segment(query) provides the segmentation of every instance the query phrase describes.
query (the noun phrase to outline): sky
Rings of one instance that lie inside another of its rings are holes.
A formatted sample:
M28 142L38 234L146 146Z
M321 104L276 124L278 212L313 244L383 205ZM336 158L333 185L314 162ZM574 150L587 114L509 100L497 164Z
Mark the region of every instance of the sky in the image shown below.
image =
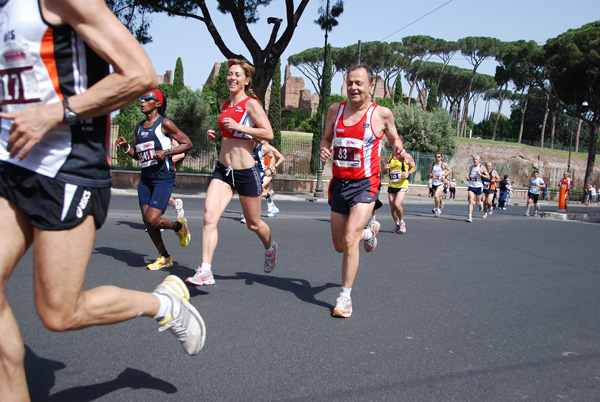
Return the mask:
M393 0L344 0L344 11L338 20L340 24L330 32L328 40L333 47L344 47L358 42L381 41L390 42L399 41L405 36L426 35L447 40L456 40L469 36L486 36L498 38L503 41L532 40L542 44L566 31L600 19L600 0L572 0L568 1L546 0L427 0L415 1ZM177 58L182 57L185 84L194 89L201 89L208 77L215 62L225 61L202 21L156 14L151 17L150 32L154 42L143 46L159 76L167 70L174 70ZM324 33L314 21L318 16L318 8L325 5L325 0L310 0L299 22L292 39L282 56L282 69L287 63L287 58L308 48L324 46ZM238 35L230 16L217 12L217 0L205 0L214 22L228 47L234 52L250 56ZM272 27L266 21L268 17L285 18L284 0L274 0L271 5L259 8L260 20L250 28L256 40L263 46L267 43ZM496 63L490 59L481 66L478 72L494 75ZM450 64L466 68L471 68L460 54L456 54ZM340 93L342 78L340 73L333 78L332 93ZM309 80L302 76L299 70L292 67L292 75L303 77L307 88L315 93ZM480 120L483 110L478 110L475 120ZM404 92L408 92L408 84L403 83ZM502 108L505 114L511 113L508 109ZM280 32L286 23L284 18Z

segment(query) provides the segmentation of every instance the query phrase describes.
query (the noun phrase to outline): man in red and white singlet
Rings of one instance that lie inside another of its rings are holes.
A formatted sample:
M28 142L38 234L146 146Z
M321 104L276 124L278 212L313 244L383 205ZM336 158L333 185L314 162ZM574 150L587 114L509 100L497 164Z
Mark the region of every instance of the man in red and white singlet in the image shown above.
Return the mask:
M333 176L329 188L329 203L331 207L331 228L333 244L336 251L344 254L342 265L342 288L333 311L333 316L350 317L352 310L350 294L359 264L359 243L364 240L364 247L367 252L373 251L377 244L376 235L381 225L376 221L371 221L365 229L379 195L381 181L380 168L381 138L385 135L396 157L402 157L405 153L402 142L398 135L391 110L374 104L369 100L374 87L373 74L369 67L359 65L350 69L346 78L348 101L333 104L328 112L324 136L320 144L320 160L325 162L329 157L333 157Z

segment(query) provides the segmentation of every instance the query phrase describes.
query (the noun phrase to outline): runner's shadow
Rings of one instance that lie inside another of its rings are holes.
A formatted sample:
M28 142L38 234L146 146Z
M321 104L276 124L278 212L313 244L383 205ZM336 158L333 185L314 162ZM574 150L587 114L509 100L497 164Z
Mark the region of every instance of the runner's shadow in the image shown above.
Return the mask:
M114 225L126 225L133 229L138 230L144 230L147 228L146 227L144 223L127 221L119 221Z
M215 275L215 280L243 280L250 286L256 283L277 289L293 293L296 297L302 301L330 309L335 307L329 303L316 299L315 296L329 288L338 287L341 285L328 282L321 286L313 287L306 279L286 278L255 274L246 272L238 272L233 276L223 276Z
M173 394L177 392L177 388L172 384L159 378L153 377L148 373L128 367L113 380L95 384L75 387L58 392L53 395L49 395L56 382L55 372L67 368L64 363L39 357L26 345L25 366L30 395L32 401L65 401L86 402L98 399L120 389L128 388L133 389L154 389L167 394Z
M93 252L93 254L101 254L109 256L128 265L130 267L145 267L148 263L147 259L149 255L139 253L129 250L119 249L111 247L96 247Z

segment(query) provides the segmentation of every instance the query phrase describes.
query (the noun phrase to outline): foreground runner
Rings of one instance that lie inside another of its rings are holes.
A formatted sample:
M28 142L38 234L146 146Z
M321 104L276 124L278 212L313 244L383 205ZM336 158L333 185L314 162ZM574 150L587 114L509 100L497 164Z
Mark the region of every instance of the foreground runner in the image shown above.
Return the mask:
M399 159L390 154L384 168L383 174L389 174L388 197L391 213L395 226L391 233L406 234L406 225L403 218L403 210L402 203L408 190L410 175L416 171L416 165L411 155L405 152Z
M169 329L178 339L187 353L196 355L203 346L205 337L204 323L196 310L189 302L189 294L181 279L170 275L151 293L123 289L113 286L103 286L84 290L86 271L94 247L95 231L105 222L110 196L111 177L107 156L108 115L112 110L123 107L155 86L156 75L142 48L102 0L21 0L1 2L2 23L0 29L4 41L4 48L21 57L0 57L0 77L5 84L10 81L17 96L6 102L8 93L3 93L0 117L2 121L0 136L0 274L0 400L27 401L29 396L24 367L25 349L16 320L6 298L6 287L14 267L33 244L33 291L37 312L45 326L52 331L78 330L93 325L106 325L144 316L157 318L162 330ZM109 63L115 72L109 74Z
M359 264L359 243L364 240L364 247L367 252L373 251L378 243L376 237L381 224L373 219L365 228L378 198L381 181L380 168L381 139L385 134L396 158L403 158L405 154L402 142L397 133L392 112L387 108L370 102L370 94L374 88L372 71L364 65L358 65L349 69L346 81L348 94L348 101L333 104L328 112L324 136L320 144L320 160L324 162L331 156L333 157L333 176L329 186L329 203L331 207L331 229L333 244L336 251L343 254L342 271L342 287L333 312L333 316L350 317L352 313L351 291Z
M234 191L238 192L243 214L248 229L256 233L264 248L264 272L271 273L277 264L277 245L271 238L270 227L260 218L262 187L259 170L253 155L255 140L272 140L273 132L265 111L251 89L251 79L254 68L244 60L229 59L227 63L228 70L227 78L230 94L225 97L226 101L222 106L218 124L223 135L213 130L207 130L207 140L216 141L222 138L221 148L217 164L206 194L204 220L202 239L202 263L196 270L195 275L186 279L186 283L198 286L215 284L215 279L212 270L212 262L218 239L218 222L234 195Z
M166 117L167 98L160 90L155 89L140 98L141 110L146 116L146 120L139 123L134 130L135 135L133 147L129 145L124 137L120 136L116 142L126 154L141 162L141 179L138 185L138 195L141 212L147 231L159 254L158 258L154 262L147 265L147 270L156 270L172 267L173 263L172 257L168 252L162 238L161 229L169 229L175 231L182 247L189 245L190 237L185 218L179 217L173 222L162 217L170 201L173 187L175 183L175 168L172 155L180 155L192 148L192 143L188 136L179 129L171 120ZM173 139L178 144L172 149Z

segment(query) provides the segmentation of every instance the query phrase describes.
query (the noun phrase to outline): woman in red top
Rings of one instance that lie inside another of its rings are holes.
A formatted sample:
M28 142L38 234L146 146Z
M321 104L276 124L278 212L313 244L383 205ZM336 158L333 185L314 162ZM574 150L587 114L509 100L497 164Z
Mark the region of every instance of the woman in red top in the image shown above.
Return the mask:
M230 92L221 108L219 123L220 132L208 129L207 138L211 141L222 140L219 159L207 191L205 203L204 224L202 234L202 263L197 269L195 275L185 280L188 284L197 286L215 284L212 270L212 261L218 240L218 221L233 197L234 191L238 192L241 205L248 229L256 233L265 248L264 272L270 273L275 267L277 262L277 244L271 240L270 227L260 218L262 186L260 175L253 156L254 139L272 141L273 133L267 115L251 89L251 78L254 68L244 60L229 59L227 63L227 82Z

